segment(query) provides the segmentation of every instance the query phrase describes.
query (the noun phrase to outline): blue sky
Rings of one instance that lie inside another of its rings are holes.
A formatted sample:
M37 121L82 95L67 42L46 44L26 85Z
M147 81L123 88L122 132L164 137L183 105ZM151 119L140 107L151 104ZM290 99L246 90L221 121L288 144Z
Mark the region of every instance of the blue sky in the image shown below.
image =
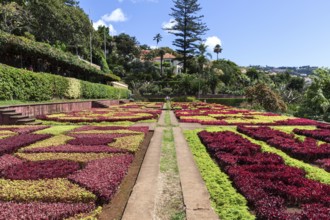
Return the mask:
M271 66L300 66L307 65L323 67L330 67L330 0L198 0L202 8L200 13L205 16L203 20L210 30L203 37L209 46L210 53L216 43L221 43L223 50L219 57L231 60L242 66L254 65ZM89 16L95 24L104 24L112 29L112 35L123 33L135 36L140 43L155 46L154 36L159 33L164 37L158 46L168 46L175 49L172 45L174 36L163 31L162 27L170 21L170 8L174 5L172 0L80 0L80 5ZM217 54L212 53L214 60Z

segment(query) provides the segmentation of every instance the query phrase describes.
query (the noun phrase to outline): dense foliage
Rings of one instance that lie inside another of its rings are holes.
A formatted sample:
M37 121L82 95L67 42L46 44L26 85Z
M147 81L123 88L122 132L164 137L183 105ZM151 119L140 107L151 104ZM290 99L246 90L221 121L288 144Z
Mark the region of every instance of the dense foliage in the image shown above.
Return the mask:
M35 71L42 72L47 72L64 75L95 82L103 82L116 80L117 82L120 78L108 72L107 74L103 73L77 57L70 53L66 53L45 43L40 43L26 38L8 34L4 32L0 31L0 62L19 67L31 68Z
M1 89L0 99L7 100L17 99L18 100L35 101L50 100L54 98L108 98L112 99L121 98L126 98L128 95L128 90L124 89L114 88L110 86L93 83L55 75L43 73L35 73L27 70L19 69L0 64L0 91Z

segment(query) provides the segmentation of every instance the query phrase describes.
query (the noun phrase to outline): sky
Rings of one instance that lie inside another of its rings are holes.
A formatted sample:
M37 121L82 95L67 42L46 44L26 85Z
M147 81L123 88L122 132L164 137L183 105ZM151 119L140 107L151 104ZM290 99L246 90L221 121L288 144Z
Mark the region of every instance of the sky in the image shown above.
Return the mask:
M330 0L198 0L202 10L197 14L204 15L203 20L210 30L202 37L215 60L217 55L213 51L214 46L219 43L223 49L219 57L230 60L241 66L259 65L264 66L307 66L330 67ZM80 6L89 16L93 23L95 28L99 25L107 25L110 29L111 35L117 35L121 33L125 33L135 37L140 43L155 47L156 43L153 39L156 34L160 33L163 37L158 46L163 47L167 46L176 49L172 44L175 37L162 29L165 25L170 25L171 17L171 9L174 5L173 0L80 0Z

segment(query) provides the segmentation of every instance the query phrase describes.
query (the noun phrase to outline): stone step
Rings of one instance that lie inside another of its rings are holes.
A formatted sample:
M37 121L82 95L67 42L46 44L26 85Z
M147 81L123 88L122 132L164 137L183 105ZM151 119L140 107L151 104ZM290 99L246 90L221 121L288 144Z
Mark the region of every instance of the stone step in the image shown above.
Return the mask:
M9 116L9 117L13 116L17 116L22 115L21 113L13 112L6 112L1 114L4 116Z
M21 119L17 120L15 124L22 125L27 124L25 123L30 123L35 122L35 118L23 118L25 119Z
M21 119L25 119L30 118L28 116L24 116L20 114L21 115L14 115L9 117L12 119L16 119L20 120Z
M5 109L0 109L0 114L4 113L15 112L15 110L13 109L9 109L3 108Z

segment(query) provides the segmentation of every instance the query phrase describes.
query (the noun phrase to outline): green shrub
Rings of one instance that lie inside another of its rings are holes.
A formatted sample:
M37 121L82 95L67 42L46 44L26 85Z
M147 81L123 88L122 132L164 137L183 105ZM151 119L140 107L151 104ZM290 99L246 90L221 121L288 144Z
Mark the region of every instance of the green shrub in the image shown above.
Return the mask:
M111 86L83 81L77 79L64 77L45 73L37 73L22 69L13 68L6 65L0 64L0 100L11 100L34 101L43 101L50 100L54 98L66 98L75 99L79 98L94 99L102 98L111 99L124 99L128 98L129 92L127 89L115 88Z
M77 99L81 97L81 85L80 80L72 78L68 78L69 84L67 90L65 94L66 98L73 99Z
M89 99L94 98L98 98L117 99L127 99L128 97L129 91L126 89L116 88L109 86L101 84L92 83L84 81L82 81L81 89L81 93L83 97Z

